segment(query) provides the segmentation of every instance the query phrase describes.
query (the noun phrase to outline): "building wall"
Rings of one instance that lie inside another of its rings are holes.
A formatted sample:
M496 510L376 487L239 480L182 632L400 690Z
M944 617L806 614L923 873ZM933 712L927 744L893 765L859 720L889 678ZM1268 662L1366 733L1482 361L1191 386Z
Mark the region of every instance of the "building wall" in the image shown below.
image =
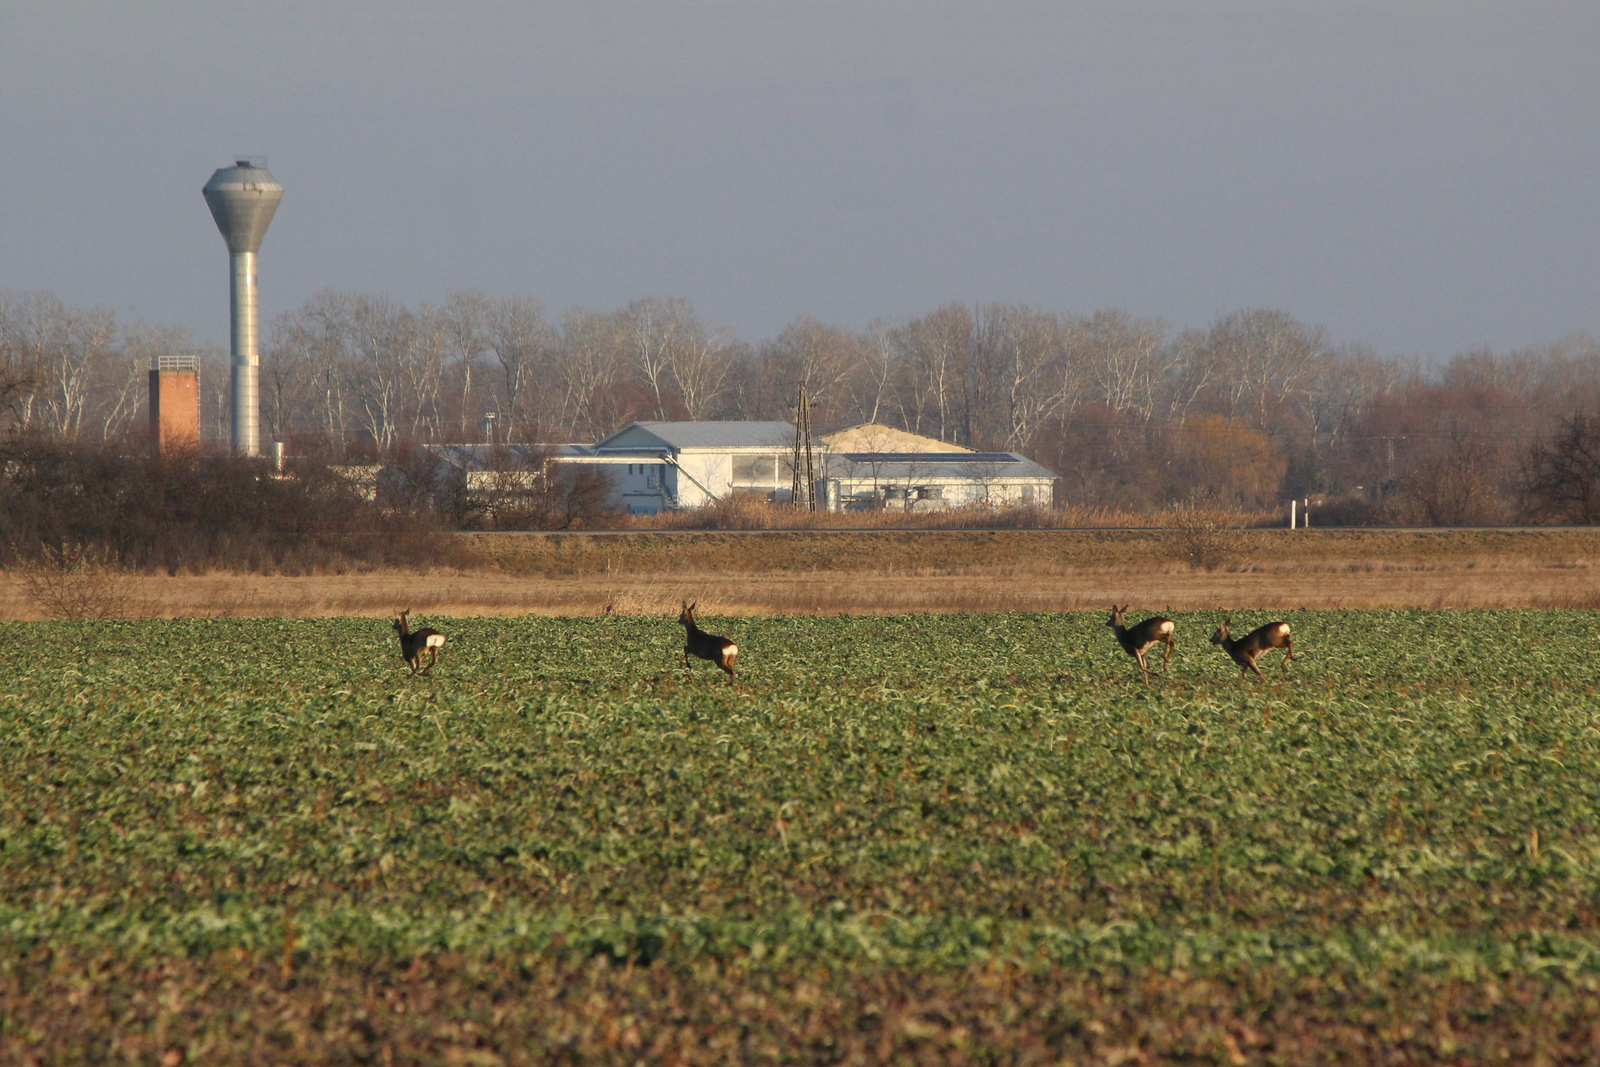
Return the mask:
M197 370L185 370L153 370L149 371L150 415L153 441L158 452L164 454L174 451L198 449L200 434L200 396Z
M641 457L635 462L605 465L605 469L617 487L618 507L631 514L652 514L668 509L675 490L671 469L665 462L648 457Z
M1048 507L1052 502L1052 484L1046 479L995 480L985 484L981 480L956 478L934 479L919 479L910 500L906 498L906 485L888 480L879 481L876 486L879 503L874 504L874 481L869 478L840 478L840 505L847 509L881 507L922 511L975 506L1006 508L1033 505Z

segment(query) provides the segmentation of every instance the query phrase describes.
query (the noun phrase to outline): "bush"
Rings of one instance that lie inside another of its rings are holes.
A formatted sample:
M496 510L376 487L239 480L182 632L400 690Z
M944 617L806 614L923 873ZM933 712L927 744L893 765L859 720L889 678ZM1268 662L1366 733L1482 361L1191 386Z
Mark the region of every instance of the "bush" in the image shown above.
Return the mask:
M66 620L119 618L127 614L133 598L128 577L104 546L64 545L58 547L42 546L38 555L16 567L29 598L47 617Z
M1203 511L1191 505L1178 505L1173 508L1169 520L1175 554L1194 568L1209 571L1235 564L1241 559L1232 517L1223 513Z
M10 562L44 561L48 546L65 545L104 550L108 564L140 570L193 571L220 569L260 572L301 573L345 569L352 565L440 561L440 547L429 523L384 512L353 483L324 461L306 458L292 465L288 476L274 475L267 460L204 452L158 457L135 445L70 443L24 436L0 446L0 539Z

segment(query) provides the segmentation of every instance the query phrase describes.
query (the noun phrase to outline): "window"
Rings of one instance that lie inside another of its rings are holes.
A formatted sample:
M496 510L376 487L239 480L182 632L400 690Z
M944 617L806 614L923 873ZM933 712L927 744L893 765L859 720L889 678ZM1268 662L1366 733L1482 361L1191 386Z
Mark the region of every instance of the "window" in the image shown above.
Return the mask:
M753 486L772 487L777 485L777 456L769 454L765 455L741 455L737 454L732 457L732 483L737 486Z

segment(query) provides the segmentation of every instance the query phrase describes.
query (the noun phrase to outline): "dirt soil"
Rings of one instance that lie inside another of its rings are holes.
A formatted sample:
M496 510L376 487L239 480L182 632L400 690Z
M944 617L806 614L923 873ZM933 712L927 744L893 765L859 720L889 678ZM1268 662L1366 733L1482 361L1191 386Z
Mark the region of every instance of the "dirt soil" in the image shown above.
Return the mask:
M1115 601L1143 610L1343 608L1600 607L1600 530L1468 531L1242 531L1232 534L1232 557L1210 571L1183 562L1183 546L1172 531L965 531L558 534L459 534L476 565L463 568L296 576L229 574L125 576L129 616L381 616L402 608L435 615L665 613L684 599L698 599L702 614L967 612L1100 609ZM17 574L0 573L0 618L43 618Z

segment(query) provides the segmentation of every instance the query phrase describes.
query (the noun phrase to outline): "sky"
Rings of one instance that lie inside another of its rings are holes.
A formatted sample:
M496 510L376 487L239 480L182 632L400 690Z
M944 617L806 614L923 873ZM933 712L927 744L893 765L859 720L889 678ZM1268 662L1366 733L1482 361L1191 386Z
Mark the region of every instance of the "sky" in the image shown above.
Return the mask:
M259 268L264 319L327 289L436 302L461 289L538 298L549 310L616 308L643 296L684 296L711 322L756 343L803 315L850 327L914 317L948 301L1021 303L1066 314L1116 307L1190 328L1235 308L1272 307L1386 354L1443 357L1477 345L1516 349L1600 326L1600 3L1222 0L769 2L765 0L451 0L284 0L255 4L0 0L0 289L53 292L68 302L189 330L198 344L227 344L227 254L199 191L213 170L240 155L263 155L287 193L263 245Z

